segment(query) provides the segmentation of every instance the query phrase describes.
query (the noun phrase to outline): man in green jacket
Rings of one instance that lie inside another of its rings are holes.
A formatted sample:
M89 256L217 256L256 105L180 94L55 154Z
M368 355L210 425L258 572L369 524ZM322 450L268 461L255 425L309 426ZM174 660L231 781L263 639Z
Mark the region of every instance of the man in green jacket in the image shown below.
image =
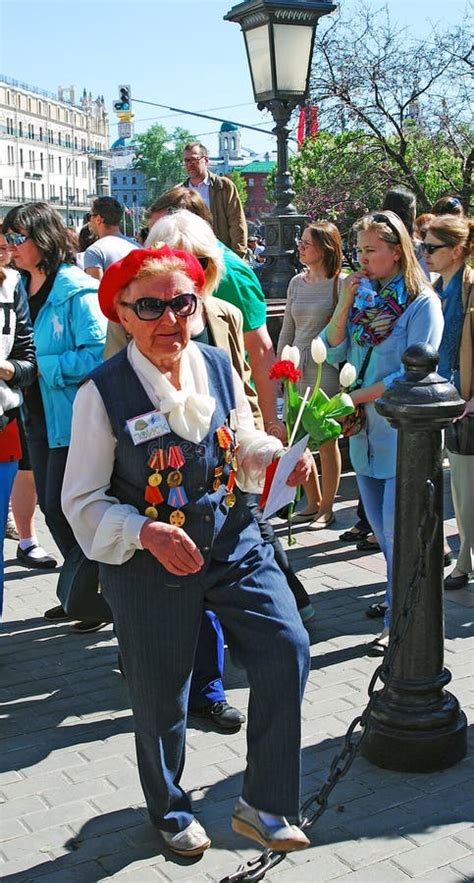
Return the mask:
M185 145L183 161L189 176L183 183L186 187L194 189L200 194L212 214L214 233L218 239L243 258L247 252L247 225L243 209L236 186L228 177L216 175L208 170L208 164L209 158L207 148L199 142L193 142Z

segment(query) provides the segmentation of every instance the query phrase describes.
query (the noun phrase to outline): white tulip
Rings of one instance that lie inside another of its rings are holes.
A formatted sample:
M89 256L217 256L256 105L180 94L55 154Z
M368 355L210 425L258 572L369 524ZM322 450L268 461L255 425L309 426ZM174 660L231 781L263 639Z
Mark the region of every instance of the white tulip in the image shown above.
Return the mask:
M298 368L300 361L300 352L297 346L284 345L281 355L281 359L287 361L291 361L294 365L295 368Z
M347 389L352 386L355 381L357 376L357 372L355 367L350 363L346 363L341 370L339 376L339 383L342 388Z
M312 340L311 345L311 355L313 360L317 365L321 365L326 360L327 354L327 350L325 345L322 339L319 337Z

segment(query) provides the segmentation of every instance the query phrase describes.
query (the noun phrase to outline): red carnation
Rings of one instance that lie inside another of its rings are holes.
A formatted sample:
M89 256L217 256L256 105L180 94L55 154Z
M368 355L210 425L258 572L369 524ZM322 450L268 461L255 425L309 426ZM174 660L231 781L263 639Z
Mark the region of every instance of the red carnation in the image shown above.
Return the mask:
M292 361L288 360L281 360L274 363L270 371L269 378L272 380L279 380L295 382L301 378L301 372L297 369Z

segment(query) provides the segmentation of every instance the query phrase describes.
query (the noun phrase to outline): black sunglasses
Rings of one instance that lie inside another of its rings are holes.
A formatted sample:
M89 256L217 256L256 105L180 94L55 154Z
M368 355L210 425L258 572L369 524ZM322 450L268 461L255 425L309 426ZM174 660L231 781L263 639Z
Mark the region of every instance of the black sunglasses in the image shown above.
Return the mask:
M190 316L195 313L197 305L197 296L192 293L183 293L169 300L164 300L153 297L147 297L139 298L136 302L132 303L120 300L120 304L129 308L143 321L152 321L160 318L163 314L166 308L170 308L177 318L182 318Z
M21 245L29 238L28 235L23 234L16 232L10 232L4 234L6 240L9 245L17 247Z
M385 214L381 213L375 213L371 215L373 220L377 223L385 223L390 229L396 237L398 242L400 241L399 233L396 228L390 220Z
M421 244L421 250L431 255L437 250L448 246L444 244L435 244L423 242Z

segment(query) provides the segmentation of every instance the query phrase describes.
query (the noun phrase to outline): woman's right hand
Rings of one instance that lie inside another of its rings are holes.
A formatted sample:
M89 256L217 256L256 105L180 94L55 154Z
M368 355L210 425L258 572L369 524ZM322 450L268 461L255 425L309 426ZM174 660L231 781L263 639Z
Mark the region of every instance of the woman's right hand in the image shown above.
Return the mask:
M343 301L346 306L352 306L356 294L359 287L360 281L362 278L366 278L366 274L361 271L356 271L345 277L342 282L341 291L339 298L339 302Z
M148 550L170 573L179 576L185 576L199 572L204 563L204 559L194 541L179 527L149 520L145 523L140 532L140 541L144 549Z

